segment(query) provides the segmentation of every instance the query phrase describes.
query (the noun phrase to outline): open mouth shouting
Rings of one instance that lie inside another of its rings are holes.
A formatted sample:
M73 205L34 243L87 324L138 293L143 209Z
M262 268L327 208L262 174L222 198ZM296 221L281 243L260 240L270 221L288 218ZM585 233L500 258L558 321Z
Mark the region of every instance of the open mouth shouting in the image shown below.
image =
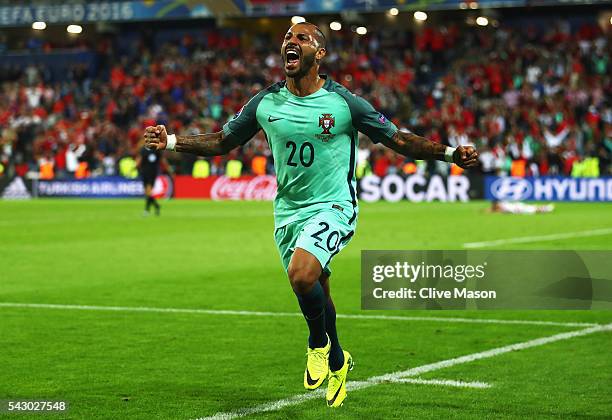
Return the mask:
M300 50L297 46L293 45L288 45L285 49L285 66L287 70L295 70L300 65L301 54Z

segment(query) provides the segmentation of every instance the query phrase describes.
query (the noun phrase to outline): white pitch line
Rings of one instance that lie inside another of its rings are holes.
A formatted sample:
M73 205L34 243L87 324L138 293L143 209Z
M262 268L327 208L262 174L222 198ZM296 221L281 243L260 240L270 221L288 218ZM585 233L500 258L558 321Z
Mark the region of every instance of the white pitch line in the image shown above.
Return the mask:
M237 412L218 413L210 417L201 418L196 420L228 420L266 412L277 411L285 407L297 405L307 401L320 398L324 399L325 390L321 388L311 392L297 395L292 397L240 410L238 415ZM392 381L386 381L389 383L395 383L418 384L440 386L466 387L471 388L488 388L492 385L481 382L468 382L448 380L442 380L434 379L428 380L420 378L399 378ZM347 384L348 389L352 391L374 385L366 381L352 381Z
M599 332L612 331L612 324L605 324L579 330L562 333L496 348L455 358L424 365L402 371L371 377L364 381L352 381L347 383L347 390L353 391L387 383L392 383L398 380L415 376L453 366L493 357L514 351L526 349ZM320 389L314 392L301 394L280 400L229 412L220 412L208 417L203 417L197 420L228 420L254 414L279 410L285 407L297 405L312 399L323 397L324 391Z
M175 308L135 307L56 304L30 303L0 302L0 307L17 308L59 309L70 310L101 311L136 312L175 313L217 315L273 317L302 317L302 313L294 312L273 312L205 309ZM337 314L337 318L403 321L415 321L461 323L492 324L529 325L571 327L586 327L600 325L595 323L569 322L564 322L533 320L512 320L477 318L437 317L428 317L381 315L353 314Z
M444 386L458 387L465 388L478 388L482 389L491 387L491 385L487 383L475 381L476 382L468 382L452 380L442 379L434 379L412 378L399 378L391 382L396 383L419 384L425 385Z
M555 234L534 236L519 237L495 240L479 242L474 242L464 243L462 247L469 249L487 247L510 244L518 244L536 242L557 240L560 239L568 239L582 237L599 236L612 234L612 228L607 228L603 229L599 229L577 232L571 232Z
M574 327L586 327L600 325L595 323L569 322L546 321L538 320L515 320L493 319L481 318L439 317L421 317L409 316L379 315L344 314L343 314L337 314L338 318L374 319L389 320L412 321L430 321L443 322L466 323L500 324L517 325L530 325L551 326Z

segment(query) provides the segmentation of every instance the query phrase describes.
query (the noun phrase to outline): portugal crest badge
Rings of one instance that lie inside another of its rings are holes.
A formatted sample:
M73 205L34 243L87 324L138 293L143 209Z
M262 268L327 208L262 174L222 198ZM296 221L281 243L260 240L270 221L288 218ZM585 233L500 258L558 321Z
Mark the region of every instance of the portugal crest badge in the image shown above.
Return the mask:
M335 126L335 119L332 115L331 113L323 113L319 119L319 127L322 127L323 130L321 134L325 135L329 135L331 134L330 129Z

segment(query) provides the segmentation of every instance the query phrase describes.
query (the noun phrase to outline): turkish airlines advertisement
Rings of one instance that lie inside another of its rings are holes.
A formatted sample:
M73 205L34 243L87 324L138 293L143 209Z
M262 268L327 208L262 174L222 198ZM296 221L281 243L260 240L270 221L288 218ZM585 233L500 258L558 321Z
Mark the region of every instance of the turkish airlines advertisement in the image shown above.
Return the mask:
M144 189L143 182L139 179L128 179L120 177L101 177L97 178L76 179L58 180L39 180L34 183L34 194L38 197L63 197L86 198L132 198L144 196ZM168 198L172 196L172 179L166 175L162 175L157 177L152 191L155 198Z

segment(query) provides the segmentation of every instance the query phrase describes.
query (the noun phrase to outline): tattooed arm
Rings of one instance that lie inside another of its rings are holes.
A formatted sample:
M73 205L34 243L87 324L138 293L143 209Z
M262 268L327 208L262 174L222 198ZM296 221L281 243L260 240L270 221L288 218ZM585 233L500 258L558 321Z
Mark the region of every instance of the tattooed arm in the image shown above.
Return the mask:
M435 159L436 160L447 161L451 159L446 159L447 148L449 155L452 154L452 161L459 166L463 168L474 167L478 162L478 154L472 146L460 146L453 150L442 144L434 142L410 132L397 131L393 137L382 141L383 144L400 154L418 159L429 160Z
M478 155L472 146L460 146L455 149L434 142L410 132L399 131L396 126L381 113L375 110L369 102L360 96L352 94L346 89L342 87L336 87L336 91L347 103L351 113L353 127L368 136L372 141L381 143L400 154L418 159L434 159L453 162L462 168L476 166Z
M168 135L165 126L159 125L154 127L152 126L146 128L144 136L145 138L145 147L156 150L165 150L169 144L168 149L180 152L190 153L202 156L213 156L226 154L240 144L235 140L224 135L223 131L212 133L189 135Z
M202 134L179 136L181 135L176 135L176 145L174 150L178 152L183 152L190 153L202 156L213 156L226 154L240 144L233 144L224 134L222 130L218 132Z

